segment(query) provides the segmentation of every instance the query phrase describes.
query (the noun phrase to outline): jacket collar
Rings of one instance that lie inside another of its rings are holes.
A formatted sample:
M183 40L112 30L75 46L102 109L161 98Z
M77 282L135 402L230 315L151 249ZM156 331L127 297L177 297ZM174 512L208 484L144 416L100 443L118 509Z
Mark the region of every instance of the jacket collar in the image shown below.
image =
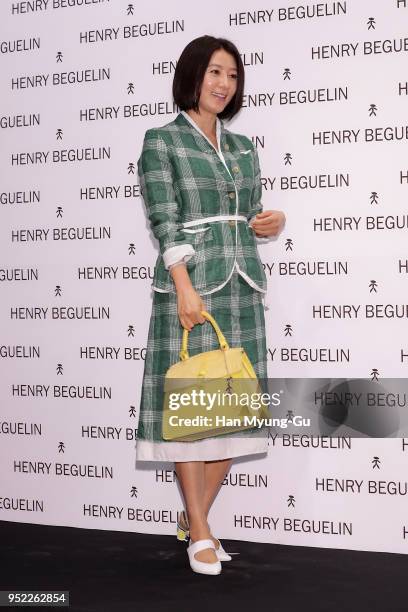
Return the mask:
M194 120L190 116L187 112L182 110L176 118L175 122L180 125L189 125L198 132L205 141L211 148L211 152L214 150L214 146ZM216 134L218 146L219 151L222 152L222 146L224 142L225 138L225 130L224 125L222 120L217 116L216 119ZM205 150L207 150L209 146L205 146L204 142Z

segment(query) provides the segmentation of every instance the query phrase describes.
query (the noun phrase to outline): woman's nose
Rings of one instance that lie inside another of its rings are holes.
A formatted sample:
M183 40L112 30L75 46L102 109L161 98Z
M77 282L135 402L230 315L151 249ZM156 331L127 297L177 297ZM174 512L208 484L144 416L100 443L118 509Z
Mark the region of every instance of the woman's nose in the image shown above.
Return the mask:
M222 87L225 91L226 90L229 88L229 84L228 77L226 74L221 74L223 75L219 75L218 80L218 86Z

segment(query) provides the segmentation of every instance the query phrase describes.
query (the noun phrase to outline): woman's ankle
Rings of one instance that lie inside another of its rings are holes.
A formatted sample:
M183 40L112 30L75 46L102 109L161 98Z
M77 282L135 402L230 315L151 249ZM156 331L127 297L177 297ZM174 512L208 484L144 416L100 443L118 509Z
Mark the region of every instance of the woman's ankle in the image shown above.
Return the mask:
M211 539L211 532L207 522L193 522L189 529L190 538L193 542L198 540L207 539Z

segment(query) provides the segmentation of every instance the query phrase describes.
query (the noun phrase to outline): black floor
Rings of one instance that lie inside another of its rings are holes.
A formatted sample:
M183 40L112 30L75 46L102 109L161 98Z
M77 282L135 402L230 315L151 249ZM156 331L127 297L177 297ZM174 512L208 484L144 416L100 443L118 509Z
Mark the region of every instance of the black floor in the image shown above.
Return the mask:
M225 550L239 550L241 554L224 563L221 575L212 577L193 573L189 567L185 544L177 541L175 537L145 535L112 531L104 531L0 522L0 590L69 590L71 606L63 609L78 612L112 612L143 611L190 612L211 611L284 612L289 611L312 612L387 612L408 611L408 560L405 555L310 548L223 540Z

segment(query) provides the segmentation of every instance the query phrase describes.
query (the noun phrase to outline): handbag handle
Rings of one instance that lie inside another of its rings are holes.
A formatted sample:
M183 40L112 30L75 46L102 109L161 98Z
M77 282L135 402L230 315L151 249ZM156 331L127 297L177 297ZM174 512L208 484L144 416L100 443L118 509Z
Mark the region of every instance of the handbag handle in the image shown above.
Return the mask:
M223 351L229 348L228 342L225 337L220 328L213 317L206 311L201 311L202 316L210 322L213 326L216 332L219 341L220 347ZM189 330L184 329L183 333L182 342L182 347L180 351L180 360L183 361L187 360L189 357L187 346Z

